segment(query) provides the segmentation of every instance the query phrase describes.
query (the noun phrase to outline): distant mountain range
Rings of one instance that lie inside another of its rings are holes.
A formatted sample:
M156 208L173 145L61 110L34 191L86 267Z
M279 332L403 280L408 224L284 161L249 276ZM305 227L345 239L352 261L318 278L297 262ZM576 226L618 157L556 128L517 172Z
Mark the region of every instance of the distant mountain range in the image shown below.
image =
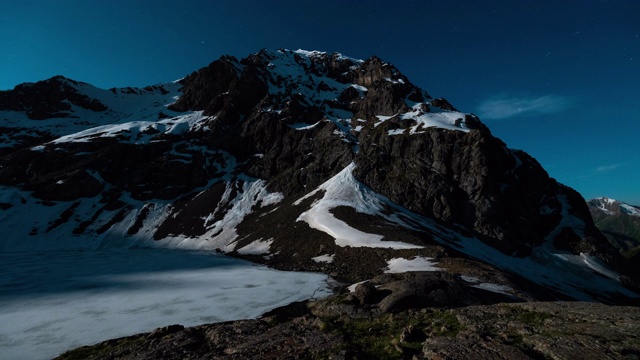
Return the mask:
M410 82L398 69L376 57L361 61L335 53L281 50L262 50L241 60L227 55L178 81L141 88L102 89L60 76L0 92L0 205L3 209L0 222L13 230L0 241L2 251L59 248L123 247L146 245L216 250L286 269L325 272L346 283L362 282L404 263L400 268L446 271L470 279L469 287L482 283L493 284L519 299L544 298L597 300L611 302L634 297L635 269L595 226L584 200L577 192L551 179L539 163L525 152L508 148L474 115L458 111L443 98L434 98Z
M640 249L640 207L627 204L623 202L605 197L588 200L588 206L596 225L610 241L615 246L622 251L625 256L631 257L637 253Z

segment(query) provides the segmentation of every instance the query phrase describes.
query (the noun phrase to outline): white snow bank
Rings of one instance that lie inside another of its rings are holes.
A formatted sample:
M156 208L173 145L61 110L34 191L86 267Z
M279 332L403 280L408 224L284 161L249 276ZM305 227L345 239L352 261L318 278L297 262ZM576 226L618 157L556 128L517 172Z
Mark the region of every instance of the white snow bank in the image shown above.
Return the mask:
M336 245L340 246L406 249L423 248L419 246L402 242L388 241L382 241L383 235L367 233L354 228L345 222L334 217L329 210L341 206L348 206L361 213L382 216L383 202L379 195L369 189L354 178L352 172L355 165L352 163L332 178L321 185L315 190L295 202L294 205L298 205L304 200L314 195L319 191L324 191L323 198L314 202L309 210L302 213L297 220L307 222L310 227L326 233L334 238Z
M640 217L640 209L636 207L623 203L620 204L620 205L622 212L632 216Z
M336 254L325 254L320 256L312 257L311 259L316 262L321 263L332 263L334 259L335 255Z
M412 110L399 115L400 119L405 120L413 120L416 124L408 128L408 134L415 134L423 132L425 128L433 127L466 132L470 131L463 120L467 114L455 111L443 110L431 107L432 112L423 112L420 108L426 104L418 103L412 107ZM394 116L389 116L377 115L378 121L374 126L378 126ZM388 135L398 135L404 133L406 129L395 129L389 131Z
M294 51L294 53L310 58L313 57L323 56L327 54L326 52L314 50L311 51L300 49ZM357 63L361 63L364 62L363 60L351 58L344 55L340 53L336 53L338 59L341 60L347 59Z
M259 239L237 250L238 254L253 255L259 255L266 254L270 253L270 247L273 242L273 239L268 239L270 240L263 241Z
M365 281L358 282L353 284L346 288L351 292L355 292L356 287L361 284L363 284L369 281L370 280L363 280Z
M430 258L417 256L413 259L397 258L390 259L388 262L388 268L383 272L388 273L400 273L407 272L430 271L438 271L443 270L435 266L437 264Z
M128 139L129 142L137 144L149 143L153 137L157 136L157 132L168 134L177 135L183 133L196 126L202 120L207 117L203 116L203 111L197 111L192 113L158 121L136 121L114 124L98 126L63 136L51 142L55 144L69 142L87 142L96 137L119 137Z

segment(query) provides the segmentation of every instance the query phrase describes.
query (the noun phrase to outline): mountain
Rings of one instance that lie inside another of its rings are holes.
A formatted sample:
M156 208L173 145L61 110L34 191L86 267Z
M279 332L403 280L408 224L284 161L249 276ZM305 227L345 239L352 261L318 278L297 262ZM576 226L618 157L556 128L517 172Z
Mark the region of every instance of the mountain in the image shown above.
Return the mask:
M102 89L60 76L0 92L0 223L11 230L0 243L2 251L148 246L212 249L284 269L324 272L347 284L369 280L384 273L423 270L449 274L437 286L456 283L482 302L497 296L523 300L558 299L596 300L611 303L635 301L636 270L596 228L585 202L577 192L549 177L539 163L525 152L506 147L475 115L461 112L443 98L434 98L410 82L398 69L376 57L360 61L335 53L265 49L240 60L227 55L178 81L141 88Z
M605 197L600 197L588 201L589 210L593 218L596 225L601 231L610 241L614 245L628 257L632 256L640 250L640 207L627 204L623 202Z

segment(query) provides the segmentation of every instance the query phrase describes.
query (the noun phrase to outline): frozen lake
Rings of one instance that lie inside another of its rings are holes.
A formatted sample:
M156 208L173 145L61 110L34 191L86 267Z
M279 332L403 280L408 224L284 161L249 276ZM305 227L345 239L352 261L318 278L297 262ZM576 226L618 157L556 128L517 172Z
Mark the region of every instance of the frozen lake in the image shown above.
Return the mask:
M18 252L0 253L0 359L49 359L69 349L113 338L151 331L155 328L172 324L193 325L239 319L254 318L271 309L295 301L328 295L331 291L324 274L282 272L259 265L207 252L159 249L109 249L105 250L77 251L61 250L41 252Z

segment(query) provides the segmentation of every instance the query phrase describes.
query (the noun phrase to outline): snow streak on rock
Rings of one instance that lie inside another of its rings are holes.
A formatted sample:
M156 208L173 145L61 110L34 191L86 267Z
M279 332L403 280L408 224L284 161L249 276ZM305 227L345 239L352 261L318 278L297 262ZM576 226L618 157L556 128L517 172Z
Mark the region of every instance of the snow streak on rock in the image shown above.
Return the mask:
M383 216L383 200L378 195L356 180L351 173L355 165L351 164L335 176L323 184L317 189L297 201L296 205L305 199L314 195L320 191L324 192L322 199L315 201L309 210L305 211L299 216L298 221L303 221L308 223L310 227L326 233L333 237L339 246L392 248L397 249L411 249L422 248L419 246L402 242L383 241L383 235L371 234L355 229L345 222L334 217L330 210L340 206L347 206L353 208L360 213Z

